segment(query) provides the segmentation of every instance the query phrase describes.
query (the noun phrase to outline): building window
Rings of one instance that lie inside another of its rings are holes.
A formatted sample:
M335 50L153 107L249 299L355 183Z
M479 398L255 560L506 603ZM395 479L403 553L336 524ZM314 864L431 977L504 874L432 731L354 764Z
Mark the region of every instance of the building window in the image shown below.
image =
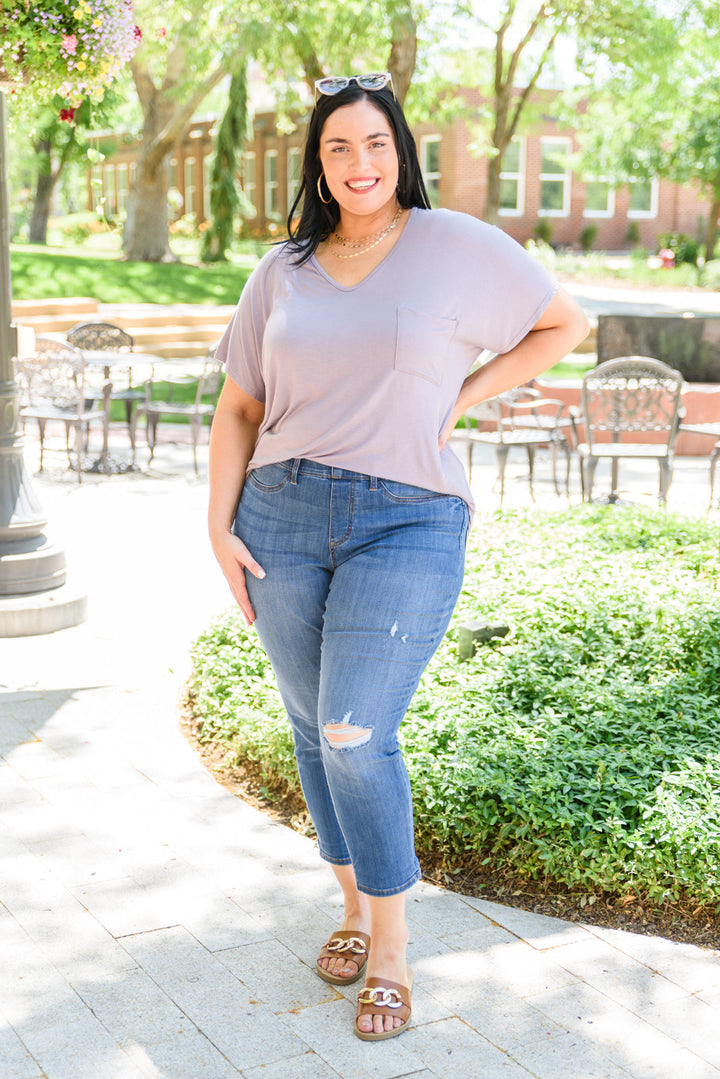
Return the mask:
M541 138L540 202L539 215L544 216L564 217L569 215L570 205L570 187L571 175L569 165L570 138Z
M94 211L102 210L104 194L103 189L103 169L101 165L92 166L91 173L91 209Z
M277 150L267 150L264 155L264 208L265 218L269 220L278 219L280 215L279 211L277 165Z
M613 216L615 211L615 192L607 180L600 178L585 181L585 204L583 214L584 218L609 218Z
M524 213L525 189L525 138L513 138L506 148L503 157L500 175L500 197L499 214L507 216L520 216Z
M439 191L441 174L440 169L440 151L441 135L427 135L420 138L420 157L421 171L430 202L432 207L437 207L440 203Z
M288 214L291 210L297 196L301 180L301 150L297 147L293 147L288 150L287 159L287 190Z
M248 218L254 218L257 214L256 187L256 160L254 152L249 152L243 155L242 168L242 182L241 186L245 204L242 215Z
M658 180L654 178L647 180L639 180L629 183L629 207L627 216L631 219L656 218L658 210Z
M127 163L121 163L117 165L116 177L118 212L126 215L129 201L129 172Z
M203 219L208 221L211 217L211 191L212 181L211 177L213 160L212 156L209 154L202 158L203 178Z
M194 213L196 209L195 165L195 157L187 157L184 162L184 214Z
M114 166L105 166L103 179L104 185L104 213L107 218L113 218L117 213L117 203L116 180L115 170Z

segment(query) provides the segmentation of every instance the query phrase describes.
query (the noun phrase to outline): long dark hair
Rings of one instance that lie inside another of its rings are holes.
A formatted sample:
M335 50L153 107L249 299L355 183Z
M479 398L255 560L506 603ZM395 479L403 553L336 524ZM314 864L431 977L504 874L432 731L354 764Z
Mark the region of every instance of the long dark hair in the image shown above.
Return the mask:
M301 185L288 216L288 248L298 254L296 264L301 265L312 256L320 243L336 229L340 216L338 203L333 198L327 205L320 200L317 187L322 171L320 159L320 138L327 119L336 109L366 99L384 113L390 123L398 156L399 172L397 199L401 207L431 208L421 172L415 142L402 110L391 90L365 91L355 83L351 83L347 88L335 95L320 95L310 119L304 153ZM295 221L296 210L302 205L299 221Z

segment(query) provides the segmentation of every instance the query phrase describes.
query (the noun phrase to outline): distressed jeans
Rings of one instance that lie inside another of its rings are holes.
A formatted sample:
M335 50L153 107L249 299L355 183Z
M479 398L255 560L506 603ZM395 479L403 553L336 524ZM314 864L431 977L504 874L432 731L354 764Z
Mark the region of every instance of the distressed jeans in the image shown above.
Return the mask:
M414 846L410 784L397 740L399 727L422 673L446 631L461 586L469 511L463 499L299 458L258 468L247 476L233 529L267 573L262 581L246 573L258 634L272 664L293 731L296 758L305 799L317 833L321 857L336 865L353 865L359 891L375 896L390 896L406 890L421 876Z

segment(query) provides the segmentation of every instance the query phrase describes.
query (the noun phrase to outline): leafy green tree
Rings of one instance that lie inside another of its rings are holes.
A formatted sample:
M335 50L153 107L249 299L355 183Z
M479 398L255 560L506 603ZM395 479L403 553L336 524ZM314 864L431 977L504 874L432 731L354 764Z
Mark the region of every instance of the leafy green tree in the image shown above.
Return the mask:
M715 252L720 211L720 10L714 0L668 0L672 20L656 20L646 41L642 62L621 60L611 64L602 83L595 87L579 120L583 168L608 178L614 185L660 176L677 183L694 182L710 201L704 231L705 257L710 260Z
M486 103L485 115L487 166L487 196L484 217L495 223L500 207L500 178L506 149L532 113L533 99L542 76L551 71L561 51L566 55L574 50L578 75L590 76L600 64L642 53L647 29L659 16L658 9L664 0L497 0L492 4L471 0L462 0L456 10L458 19L467 26L469 36L482 35L483 46L478 53L477 83Z
M61 108L57 100L50 106L41 109L29 132L29 140L35 155L36 168L35 191L29 229L29 242L41 245L47 243L47 227L53 194L67 166L73 162L88 162L93 152L87 141L87 133L92 127L107 126L110 122L116 99L112 91L106 91L102 103L95 103L86 97L76 109Z
M136 0L135 13L142 30L142 43L130 65L143 116L140 154L128 214L124 243L126 258L159 262L173 257L169 247L167 197L169 182L169 156L193 115L211 89L248 56L258 57L273 81L280 103L298 106L298 97L291 84L298 67L308 85L333 70L354 70L354 58L361 54L379 65L387 56L394 65L399 97L407 90L414 66L416 29L411 0L348 0L341 6L333 0L319 0L311 6L284 0L252 0L241 8L218 0L184 0L183 5L159 9L148 0Z
M236 182L237 158L247 135L247 63L242 63L232 76L228 94L228 106L219 128L211 176L210 205L212 221L203 237L202 256L204 261L225 261L232 242L234 217L239 205L239 200Z

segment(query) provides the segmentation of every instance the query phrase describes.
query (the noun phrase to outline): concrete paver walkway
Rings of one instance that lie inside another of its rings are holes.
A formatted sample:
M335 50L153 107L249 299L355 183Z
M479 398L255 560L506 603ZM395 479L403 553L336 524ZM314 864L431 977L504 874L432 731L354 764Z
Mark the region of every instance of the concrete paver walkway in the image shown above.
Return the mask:
M310 840L270 821L219 786L204 769L178 730L178 695L187 674L187 646L229 599L205 540L206 483L192 477L188 449L161 448L152 475L103 478L76 486L71 480L36 484L56 533L63 533L71 565L88 587L91 615L85 625L48 636L0 640L0 1076L4 1079L421 1079L709 1079L720 1076L720 958L717 953L650 937L567 923L419 884L410 894L411 958L416 980L413 1028L397 1040L366 1045L351 1034L357 986L335 989L313 974L317 949L341 917L341 895ZM694 483L705 505L708 490L704 466L679 462L695 478L674 488L685 497ZM478 505L489 500L492 459L477 462ZM507 504L526 499L526 484L510 465ZM543 459L538 460L538 498L554 501Z

